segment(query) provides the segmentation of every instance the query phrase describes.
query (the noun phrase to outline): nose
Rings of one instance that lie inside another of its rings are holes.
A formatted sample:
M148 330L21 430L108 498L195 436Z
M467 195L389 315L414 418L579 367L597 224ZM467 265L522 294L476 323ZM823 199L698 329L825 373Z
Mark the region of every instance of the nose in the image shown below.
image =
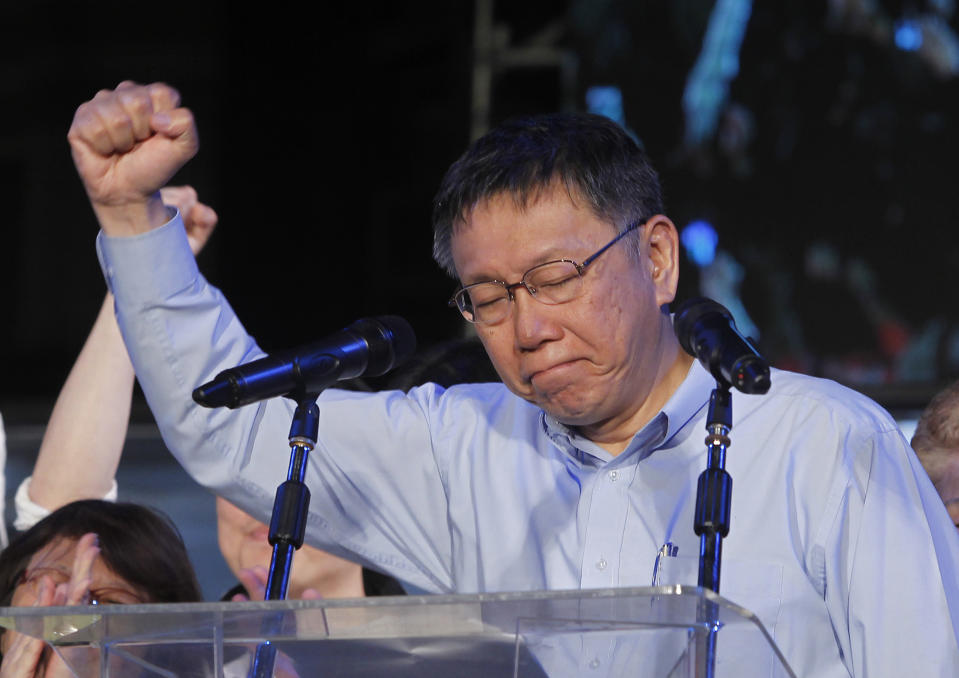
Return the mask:
M512 320L514 325L514 333L518 349L525 351L533 351L545 342L560 338L562 334L561 326L557 321L555 312L560 307L547 305L535 300L526 288L522 287L514 291Z

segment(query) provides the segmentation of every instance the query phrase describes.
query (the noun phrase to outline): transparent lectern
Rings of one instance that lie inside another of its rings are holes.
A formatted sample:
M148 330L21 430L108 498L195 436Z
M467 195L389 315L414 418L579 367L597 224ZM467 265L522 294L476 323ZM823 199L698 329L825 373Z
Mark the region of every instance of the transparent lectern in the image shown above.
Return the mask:
M695 677L737 678L794 676L757 617L712 592L694 587L670 586L642 588L328 600L42 608L0 608L0 625L48 641L79 677L247 677L257 646L268 641L278 650L274 675L285 678L336 677L522 678L570 676Z

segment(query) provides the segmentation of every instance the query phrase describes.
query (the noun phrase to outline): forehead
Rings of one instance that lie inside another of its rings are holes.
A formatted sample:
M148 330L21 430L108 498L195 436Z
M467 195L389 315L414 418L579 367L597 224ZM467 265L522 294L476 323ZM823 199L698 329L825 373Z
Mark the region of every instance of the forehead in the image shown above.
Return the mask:
M452 236L452 253L457 272L464 282L469 278L501 277L509 272L521 274L531 267L551 259L584 257L614 237L617 231L614 225L598 217L584 200L571 195L563 186L555 184L530 198L524 205L508 193L500 193L479 203L470 210Z
M72 572L78 539L74 538L58 537L52 540L34 554L27 565L27 570L41 569L46 570L56 570L69 576ZM125 588L135 591L138 595L147 596L146 592L129 582L111 569L101 553L95 559L90 573L93 578L92 587L112 587Z
M46 566L63 562L71 565L76 545L78 540L73 538L56 537L34 553L29 562L30 567L41 565Z

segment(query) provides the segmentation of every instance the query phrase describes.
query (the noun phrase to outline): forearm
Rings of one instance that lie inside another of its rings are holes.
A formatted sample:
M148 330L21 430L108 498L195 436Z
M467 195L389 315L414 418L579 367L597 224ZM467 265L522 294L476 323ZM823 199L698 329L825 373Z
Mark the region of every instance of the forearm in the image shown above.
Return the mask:
M111 488L126 437L134 379L134 373L114 317L112 295L107 294L92 330L59 395L47 427L33 471L29 492L30 499L44 508L54 510L71 501L84 498L103 498Z
M192 390L222 370L263 356L219 293L200 276L178 216L165 226L134 238L109 238L101 235L98 246L106 278L117 299L117 315L122 334L138 378L168 447L194 476L215 489L230 484L233 468L224 458L246 448L256 408L206 410L192 402Z

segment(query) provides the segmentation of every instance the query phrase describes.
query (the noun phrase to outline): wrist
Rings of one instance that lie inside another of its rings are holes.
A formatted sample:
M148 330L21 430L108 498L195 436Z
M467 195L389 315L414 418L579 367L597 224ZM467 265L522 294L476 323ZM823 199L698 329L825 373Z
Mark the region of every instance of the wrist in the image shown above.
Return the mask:
M106 235L112 237L123 237L141 234L159 227L170 221L172 214L163 203L159 191L142 201L121 205L110 205L93 203L93 208L101 228Z

